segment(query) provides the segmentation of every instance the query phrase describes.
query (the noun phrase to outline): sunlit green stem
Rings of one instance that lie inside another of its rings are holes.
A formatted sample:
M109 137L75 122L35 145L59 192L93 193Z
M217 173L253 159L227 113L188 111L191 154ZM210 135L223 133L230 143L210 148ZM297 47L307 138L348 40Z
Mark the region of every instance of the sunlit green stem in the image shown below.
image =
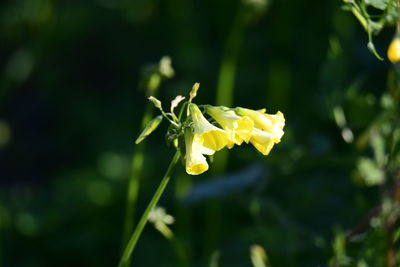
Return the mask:
M171 174L174 168L180 157L180 153L177 151L174 156L169 166L154 195L149 204L144 212L129 241L124 251L118 267L126 267L132 253L143 230L148 220L149 214L154 208L158 202L168 183L170 179Z
M354 6L352 6L351 10L355 17L357 18L364 29L364 30L368 31L368 23L367 21L361 13L361 12L360 8L356 5Z

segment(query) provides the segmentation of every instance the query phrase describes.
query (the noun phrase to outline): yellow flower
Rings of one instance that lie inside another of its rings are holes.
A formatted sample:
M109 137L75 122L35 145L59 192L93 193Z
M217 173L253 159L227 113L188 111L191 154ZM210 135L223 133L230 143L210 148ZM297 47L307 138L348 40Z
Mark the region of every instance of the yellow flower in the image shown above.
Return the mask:
M388 49L387 51L387 55L391 63L395 64L396 63L400 61L400 38L396 35L395 37L390 44Z
M203 154L212 153L214 152L204 148L201 143L196 142L193 134L190 128L185 130L185 134L186 162L186 172L191 175L198 175L208 170L209 167L205 157L204 158Z
M251 144L260 152L264 155L268 155L271 150L276 142L276 140L275 136L271 133L255 128L254 128L252 136L250 140Z
M253 120L255 127L254 127L250 141L256 149L264 155L268 155L274 144L279 143L284 133L283 129L285 124L283 113L279 112L275 114L266 114L266 109L258 110L254 110L242 108L236 108L235 110L239 115L246 116Z
M227 143L228 148L233 148L234 144L241 145L244 140L247 144L251 137L253 129L254 123L250 118L246 117L242 117L238 116L235 112L224 107L220 107L208 106L206 109L207 113L216 120L216 122L226 131L229 140L228 145Z
M221 149L226 146L229 140L226 131L223 130L213 125L205 118L200 110L196 104L190 103L188 107L193 122L194 134L194 142L198 143L207 148L214 151L217 151Z
M271 133L273 137L275 143L279 143L281 138L284 133L283 128L285 124L284 114L279 111L273 115L265 113L266 109L258 110L259 111L243 108L236 108L235 110L238 114L243 116L247 116L253 120L255 127L261 130Z

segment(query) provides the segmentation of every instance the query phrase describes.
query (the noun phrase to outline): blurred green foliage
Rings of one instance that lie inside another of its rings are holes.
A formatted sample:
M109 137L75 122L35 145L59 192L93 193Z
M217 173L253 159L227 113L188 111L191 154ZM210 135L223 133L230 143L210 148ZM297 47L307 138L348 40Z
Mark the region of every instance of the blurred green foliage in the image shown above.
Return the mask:
M392 25L391 26L395 25L398 18L398 8L399 2L395 0L342 0L345 4L343 8L352 12L355 17L360 23L368 35L368 48L378 59L383 60L383 59L377 52L375 46L373 42L373 35L376 35L380 33L384 27Z
M388 266L390 259L399 264L399 184L400 148L398 75L387 60L379 62L366 48L368 38L353 15L342 10L343 3L338 0L321 1L313 0L294 1L282 0L268 2L268 12L255 12L244 29L234 80L233 105L256 109L266 107L268 112L283 111L287 120L285 136L270 156L264 157L254 152L252 148L240 147L230 151L227 174L214 178L212 172L198 177L188 177L180 167L175 174L181 186L174 186L174 177L160 203L176 221L168 226L175 238L169 240L149 223L135 251L133 266L177 266L183 257L193 266L272 266ZM147 101L143 90L138 90L144 65L158 62L163 55L170 55L176 76L162 85L158 98L168 102L179 94L187 94L195 81L202 84L195 102L202 104L214 104L220 67L230 30L243 5L242 1L124 0L65 1L40 0L5 0L0 6L0 266L116 266L121 255L125 202L135 138L141 133L140 124ZM164 127L147 138L137 215L143 211L167 167L173 149L165 146ZM204 181L225 183L237 172L246 180L246 168L255 163L263 167L263 174L250 184L231 191L218 190L196 202L188 202L186 197ZM221 206L215 244L206 243L205 219L208 209L215 205ZM394 33L393 29L383 28L374 39L374 48L383 56ZM374 1L362 1L376 9L383 9ZM252 0L252 4L263 9L262 1Z

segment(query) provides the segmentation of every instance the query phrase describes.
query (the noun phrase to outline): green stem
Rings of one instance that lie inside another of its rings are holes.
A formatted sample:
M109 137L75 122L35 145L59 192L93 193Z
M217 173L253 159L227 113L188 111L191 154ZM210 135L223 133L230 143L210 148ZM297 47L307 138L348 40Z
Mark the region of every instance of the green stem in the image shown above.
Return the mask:
M242 10L239 10L237 16L234 21L232 26L231 31L227 39L224 55L222 61L217 84L216 105L232 106L233 100L233 91L237 65L238 57L242 43L244 33L246 24L245 18Z
M144 151L145 143L142 143L137 146L132 158L132 164L131 175L129 181L127 194L126 205L125 218L123 240L123 247L125 245L133 228L134 222L134 218L137 200L139 191L140 183L140 177L142 170L144 159ZM153 104L147 104L142 120L141 124L141 128L143 129L152 116Z
M168 183L173 169L178 161L179 161L180 155L179 151L177 151L174 156L169 166L154 195L149 204L144 212L129 241L124 251L118 267L125 267L129 263L130 257L144 228L148 220L149 214L154 208L158 202Z
M221 65L217 85L216 104L229 107L233 106L234 92L234 85L237 69L239 54L241 48L246 27L245 11L242 6L239 10L234 21L226 42L224 54ZM215 158L216 173L219 174L225 172L228 160L228 154L226 150L222 150Z
M246 22L244 9L241 6L234 20L229 34L226 41L225 49L220 68L216 91L216 104L230 107L233 105L234 93L234 85L237 69L239 55L247 23ZM205 252L207 258L214 250L219 238L219 233L221 226L221 206L217 203L214 202L208 206L206 211L205 234ZM222 150L214 157L214 174L221 174L225 172L227 168L228 158L227 150Z
M368 32L368 23L367 21L361 13L360 8L357 6L352 6L351 10L354 15L358 20L366 32L367 30Z

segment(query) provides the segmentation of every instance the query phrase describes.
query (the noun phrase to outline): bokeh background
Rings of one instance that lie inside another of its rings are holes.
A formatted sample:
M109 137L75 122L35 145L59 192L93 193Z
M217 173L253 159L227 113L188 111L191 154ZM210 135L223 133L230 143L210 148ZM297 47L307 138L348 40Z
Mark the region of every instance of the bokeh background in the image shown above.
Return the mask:
M144 67L158 62L165 55L170 56L176 76L162 81L158 98L166 105L178 94L187 96L194 82L202 83L195 103L214 104L222 62L235 66L230 71L234 78L233 105L257 109L266 107L269 112L283 111L286 118L285 136L266 158L249 145L229 150L227 169L221 174L213 164L205 175L189 177L179 165L160 203L176 221L170 227L187 257L190 266L251 266L250 249L254 243L264 248L271 266L327 266L341 250L344 233L352 229L379 200L380 187L367 187L354 175L359 157L370 152L357 146L357 141L380 109L380 98L386 89L389 61L378 61L367 49L367 36L351 13L343 11L339 0L282 0L268 2L265 7L262 1L217 0L101 0L79 1L29 0L12 1L6 0L0 6L0 266L117 266L123 247L123 232L127 185L130 177L132 156L136 149L134 142L141 130L140 125L147 101L145 92L140 85ZM174 151L165 145L166 123L146 140L136 217L142 213L166 169ZM132 266L182 266L173 245L150 223L146 228L133 255ZM395 30L387 29L374 41L378 51L383 56ZM369 243L355 244L352 256L356 257L361 248L368 249ZM246 21L240 15L247 14Z

